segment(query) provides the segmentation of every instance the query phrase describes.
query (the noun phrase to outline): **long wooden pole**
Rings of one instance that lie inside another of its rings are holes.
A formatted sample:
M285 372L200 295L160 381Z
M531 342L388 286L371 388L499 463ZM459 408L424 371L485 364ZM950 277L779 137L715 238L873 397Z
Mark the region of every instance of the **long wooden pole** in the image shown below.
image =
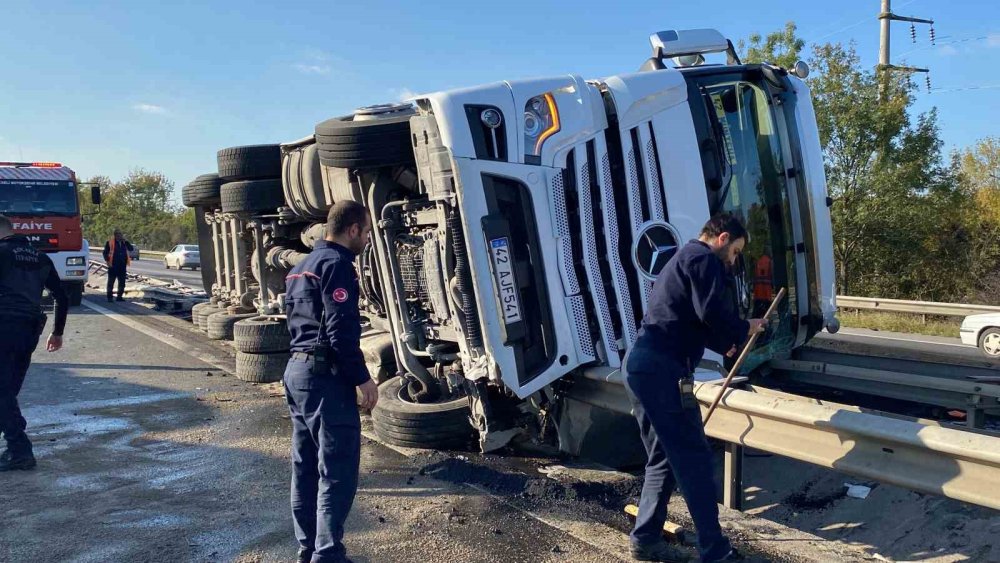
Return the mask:
M761 332L756 332L749 338L736 362L730 370L718 394L712 403L704 419L704 424L707 424L733 379L748 356ZM781 288L779 292L770 305L764 317L766 319L770 317L775 311L778 305L783 299L786 293L786 288Z

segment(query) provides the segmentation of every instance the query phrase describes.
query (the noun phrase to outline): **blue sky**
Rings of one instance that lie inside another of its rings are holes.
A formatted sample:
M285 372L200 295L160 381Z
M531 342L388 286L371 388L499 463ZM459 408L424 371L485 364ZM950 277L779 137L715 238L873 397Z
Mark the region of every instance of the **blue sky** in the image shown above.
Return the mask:
M497 2L349 2L206 2L185 0L163 3L0 0L5 19L0 45L0 160L58 160L87 177L100 173L118 179L134 166L163 172L180 187L198 174L215 171L215 151L226 146L288 141L309 135L315 123L359 106L394 100L412 93L467 86L499 80L572 73L591 78L635 70L649 54L648 34L661 29L715 27L734 40L756 31L774 30L793 19L806 41L855 41L866 66L876 64L878 43L878 0L844 0L840 2L765 1L667 2ZM988 135L1000 135L1000 2L989 0L954 0L945 4L924 0L894 0L896 13L936 19L938 47L929 46L926 27L918 27L918 45L911 45L908 25L894 24L893 60L932 68L932 85L942 91L920 95L918 110L937 106L947 148L962 147Z

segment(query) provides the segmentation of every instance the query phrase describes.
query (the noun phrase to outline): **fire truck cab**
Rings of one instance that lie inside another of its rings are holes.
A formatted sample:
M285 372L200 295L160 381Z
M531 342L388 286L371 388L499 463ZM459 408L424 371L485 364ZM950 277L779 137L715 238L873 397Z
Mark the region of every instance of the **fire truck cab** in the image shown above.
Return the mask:
M11 220L16 233L27 237L32 244L49 255L70 298L71 305L79 305L88 276L89 243L82 237L81 216L78 198L77 179L74 171L58 163L42 162L27 163L21 162L0 162L0 213ZM95 204L100 202L99 194L94 194Z

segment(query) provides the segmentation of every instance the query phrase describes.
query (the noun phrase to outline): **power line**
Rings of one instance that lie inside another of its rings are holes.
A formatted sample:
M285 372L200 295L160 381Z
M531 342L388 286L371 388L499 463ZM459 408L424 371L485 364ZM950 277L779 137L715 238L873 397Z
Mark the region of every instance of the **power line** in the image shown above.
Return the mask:
M993 84L991 85L976 85L953 87L938 88L936 87L930 90L929 93L933 93L954 92L958 91L981 90L1000 89L1000 84Z
M899 57L903 57L909 54L937 46L939 47L964 43L989 39L989 35L985 35L970 38L958 39L952 41L940 42L935 45L933 44L927 44L910 50L899 55ZM945 36L940 39L945 39L953 36Z
M870 21L870 16L866 16L866 17L845 27L821 36L811 41L817 43L827 38L844 32L859 26ZM912 4L920 0L910 0L900 5L899 8L903 8Z

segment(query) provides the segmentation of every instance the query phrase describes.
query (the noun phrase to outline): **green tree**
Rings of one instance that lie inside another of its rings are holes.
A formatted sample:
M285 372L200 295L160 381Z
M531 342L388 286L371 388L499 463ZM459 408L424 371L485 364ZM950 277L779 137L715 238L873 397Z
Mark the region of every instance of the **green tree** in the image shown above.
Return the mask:
M738 51L742 54L740 59L747 63L769 63L786 68L792 68L800 58L800 54L805 46L805 41L797 36L797 27L794 22L788 21L782 30L776 31L763 36L758 33L751 34L747 40L739 40L737 46Z
M911 110L916 90L906 74L894 73L880 75L863 67L853 44L813 45L810 61L812 73L807 82L811 89L824 157L828 190L835 202L831 211L834 227L834 250L838 273L838 289L841 293L890 297L951 300L969 293L976 282L967 274L977 267L991 268L989 261L979 260L971 242L986 227L973 217L983 214L983 202L993 201L981 188L975 194L958 179L965 177L983 179L991 176L982 169L997 169L988 149L974 156L956 157L950 166L944 164L936 110L917 115ZM755 34L738 43L747 63L769 62L790 68L801 55L806 44L791 21L780 30L765 35Z
M141 248L149 250L166 250L179 243L196 240L193 211L188 209L177 207L169 202L175 185L162 174L138 168L132 170L121 182L112 182L109 178L100 176L89 180L101 186L103 202L99 210L90 202L89 187L80 187L81 210L84 214L84 236L94 244L103 244L116 228L121 229L130 240Z
M883 77L863 68L853 45L826 44L815 46L810 62L816 74L809 80L825 158L828 191L835 201L831 212L835 230L834 249L838 267L838 289L843 293L926 299L945 298L951 282L941 269L957 261L940 258L964 239L960 218L955 215L964 208L953 176L943 164L936 111L918 115L914 124L910 113L915 87L906 75L896 74ZM880 88L885 95L880 101Z
M953 155L953 165L963 190L972 202L972 211L965 216L965 225L969 233L968 241L969 267L966 277L975 281L968 298L973 301L985 304L1000 305L1000 137L988 137L977 142L975 146L964 150Z

